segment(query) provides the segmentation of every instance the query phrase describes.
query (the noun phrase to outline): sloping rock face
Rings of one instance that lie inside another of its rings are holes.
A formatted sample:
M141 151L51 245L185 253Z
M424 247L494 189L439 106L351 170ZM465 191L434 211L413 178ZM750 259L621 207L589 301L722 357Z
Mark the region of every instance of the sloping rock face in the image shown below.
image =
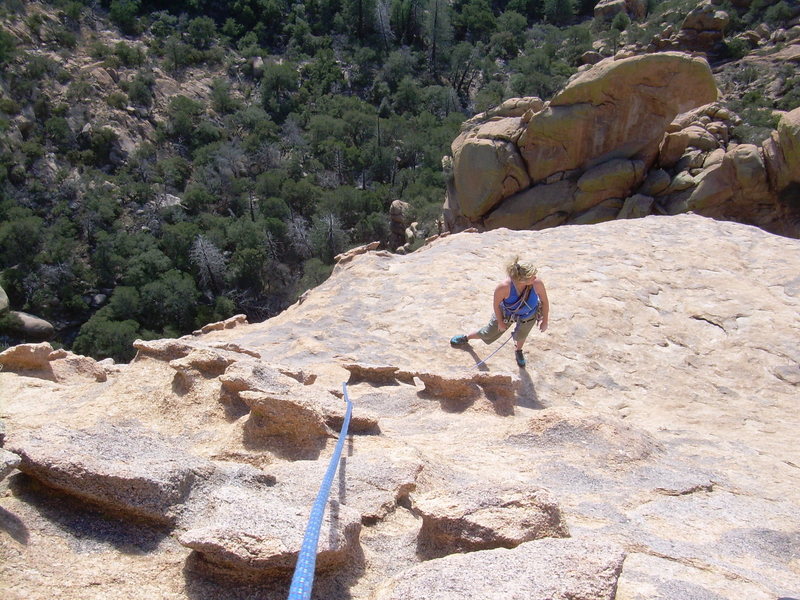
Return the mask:
M308 517L342 425L345 391L361 424L346 438L321 525L314 596L327 599L448 598L539 598L640 600L658 598L793 598L800 587L796 558L800 550L800 457L796 403L800 381L800 244L757 228L690 215L674 215L529 232L504 229L444 236L408 256L360 252L294 307L264 323L213 329L177 340L139 341L134 362L104 368L105 381L57 365L59 353L42 344L12 348L0 373L0 467L13 471L0 481L0 578L12 599L98 598L285 599ZM450 336L482 325L490 314L491 295L507 258L521 250L538 262L551 302L550 329L527 340L528 369L516 369L512 345L449 347ZM586 193L613 185L622 169L598 170L584 181Z
M800 215L785 191L800 182L795 159L797 110L784 115L776 132L762 146L738 145L731 140L731 130L739 118L715 103L717 87L707 61L675 51L602 61L577 75L547 103L528 102L529 110L521 116L492 110L469 121L452 145L453 159L444 212L448 230L510 228L539 230L563 224L586 224L653 214L674 214L691 211L712 217L750 223L779 234L800 237ZM669 184L653 186L662 177L669 178Z

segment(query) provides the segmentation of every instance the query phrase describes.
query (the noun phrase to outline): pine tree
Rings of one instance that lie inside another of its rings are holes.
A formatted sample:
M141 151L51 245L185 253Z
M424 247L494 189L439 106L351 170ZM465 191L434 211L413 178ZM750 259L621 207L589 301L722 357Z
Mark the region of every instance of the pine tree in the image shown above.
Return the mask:
M198 270L201 285L216 295L222 291L225 277L226 267L226 260L222 253L216 245L203 235L199 234L195 240L190 251L190 260Z

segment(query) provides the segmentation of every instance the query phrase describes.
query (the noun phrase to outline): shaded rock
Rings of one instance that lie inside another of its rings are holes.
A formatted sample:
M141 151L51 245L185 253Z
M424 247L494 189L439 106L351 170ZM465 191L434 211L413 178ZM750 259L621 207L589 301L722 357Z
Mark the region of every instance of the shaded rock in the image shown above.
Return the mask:
M126 514L164 523L173 523L196 482L212 473L213 469L211 463L188 454L162 435L133 423L123 424L100 423L91 429L73 430L53 425L26 432L16 432L10 437L8 448L22 458L20 470L51 486L65 491L70 494Z
M388 365L375 365L359 363L346 363L341 366L350 372L349 384L353 384L364 381L378 385L392 385L397 383L397 378L400 367Z
M727 200L733 197L733 189L731 183L734 176L733 166L730 161L723 161L704 170L694 179L697 183L687 203L688 210L696 211L705 215L707 210L718 206Z
M592 65L596 64L602 60L603 56L599 53L595 51L586 51L581 56L581 63L584 64Z
M9 301L6 293L1 286L0 289L0 317L4 314L9 311Z
M626 199L622 208L618 213L617 218L624 219L640 218L648 215L652 213L654 202L654 197L641 194L636 194Z
M52 324L42 318L20 311L9 311L9 315L14 318L6 321L6 326L7 330L29 342L41 342L49 340L55 335L55 330Z
M351 411L351 416L348 429L348 434L373 435L377 435L381 433L377 415L373 414L369 411L360 406L357 410ZM346 412L346 404L343 400L339 402L329 403L323 404L322 409L323 417L327 426L332 430L336 432L340 432L343 426Z
M648 173L644 182L640 187L638 191L642 194L652 196L656 196L666 192L671 181L669 174L664 169L653 169Z
M0 447L0 482L9 474L18 467L21 462L21 457Z
M332 433L327 426L320 402L308 394L283 393L274 391L243 391L238 394L250 410L250 416L245 424L245 443L250 446L267 448L290 458L316 458Z
M492 402L498 414L512 414L514 401L519 384L519 377L506 373L500 373L478 372L461 376L453 376L429 372L415 371L400 373L404 377L417 377L425 386L423 392L433 397L448 401L447 406L454 410L463 409L470 405L474 400L484 394Z
M567 180L563 180L552 184L537 185L504 200L501 205L484 218L484 223L488 229L495 229L503 227L511 229L529 229L558 213L570 214L574 195L577 190L577 183Z
M689 142L689 136L684 130L667 134L661 144L658 160L659 166L668 168L674 166L683 154L688 146Z
M463 474L454 472L448 480L442 482L432 490L412 494L412 510L422 518L422 524L419 534L419 552L426 558L434 558L458 552L468 552L502 547L513 548L524 542L547 537L569 537L569 530L558 505L547 490L519 483L474 480Z
M625 553L616 545L588 539L545 539L525 543L513 549L497 549L449 556L425 562L402 573L381 585L373 596L373 600L483 600L489 598L502 598L506 600L613 600L619 575L622 569Z
M674 176L671 181L667 193L671 193L680 192L693 187L698 184L695 179L689 172L681 171Z
M624 204L623 200L619 198L611 198L601 202L589 209L575 216L568 221L569 224L595 224L616 219Z
M797 108L792 111L782 115L777 128L778 138L778 142L781 148L786 167L784 176L777 177L779 182L778 189L780 190L787 185L782 182L800 182L800 108Z

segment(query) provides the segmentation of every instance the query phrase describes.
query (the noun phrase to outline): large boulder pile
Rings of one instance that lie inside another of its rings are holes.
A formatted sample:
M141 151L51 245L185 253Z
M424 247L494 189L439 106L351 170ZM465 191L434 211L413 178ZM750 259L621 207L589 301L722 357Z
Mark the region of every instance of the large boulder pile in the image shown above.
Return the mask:
M715 102L718 90L706 60L674 52L604 60L573 78L549 103L534 99L518 103L529 108L522 114L491 111L470 120L453 144L452 170L443 212L449 231L477 228L543 229L563 224L587 224L622 218L693 211L710 216L755 224L774 232L795 236L800 235L792 203L784 199L786 189L800 181L796 154L798 110L784 115L777 131L761 146L734 144L730 133L738 118Z

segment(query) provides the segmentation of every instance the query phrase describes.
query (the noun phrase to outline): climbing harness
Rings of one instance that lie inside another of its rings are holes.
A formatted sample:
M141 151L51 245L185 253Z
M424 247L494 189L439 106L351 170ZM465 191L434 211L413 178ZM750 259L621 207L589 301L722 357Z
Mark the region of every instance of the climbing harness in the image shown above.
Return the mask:
M347 384L343 382L344 399L346 403L346 411L336 447L330 462L309 517L290 588L288 600L308 600L311 594L314 578L317 549L322 521L334 476L337 470L345 440L347 436L352 410L352 404L348 395Z
M539 298L532 286L525 286L520 294L513 282L511 285L512 290L508 297L502 300L501 305L504 315L509 319L515 322L526 322L535 318L541 311L541 303ZM532 306L528 302L531 298L531 293L535 297L536 301Z

